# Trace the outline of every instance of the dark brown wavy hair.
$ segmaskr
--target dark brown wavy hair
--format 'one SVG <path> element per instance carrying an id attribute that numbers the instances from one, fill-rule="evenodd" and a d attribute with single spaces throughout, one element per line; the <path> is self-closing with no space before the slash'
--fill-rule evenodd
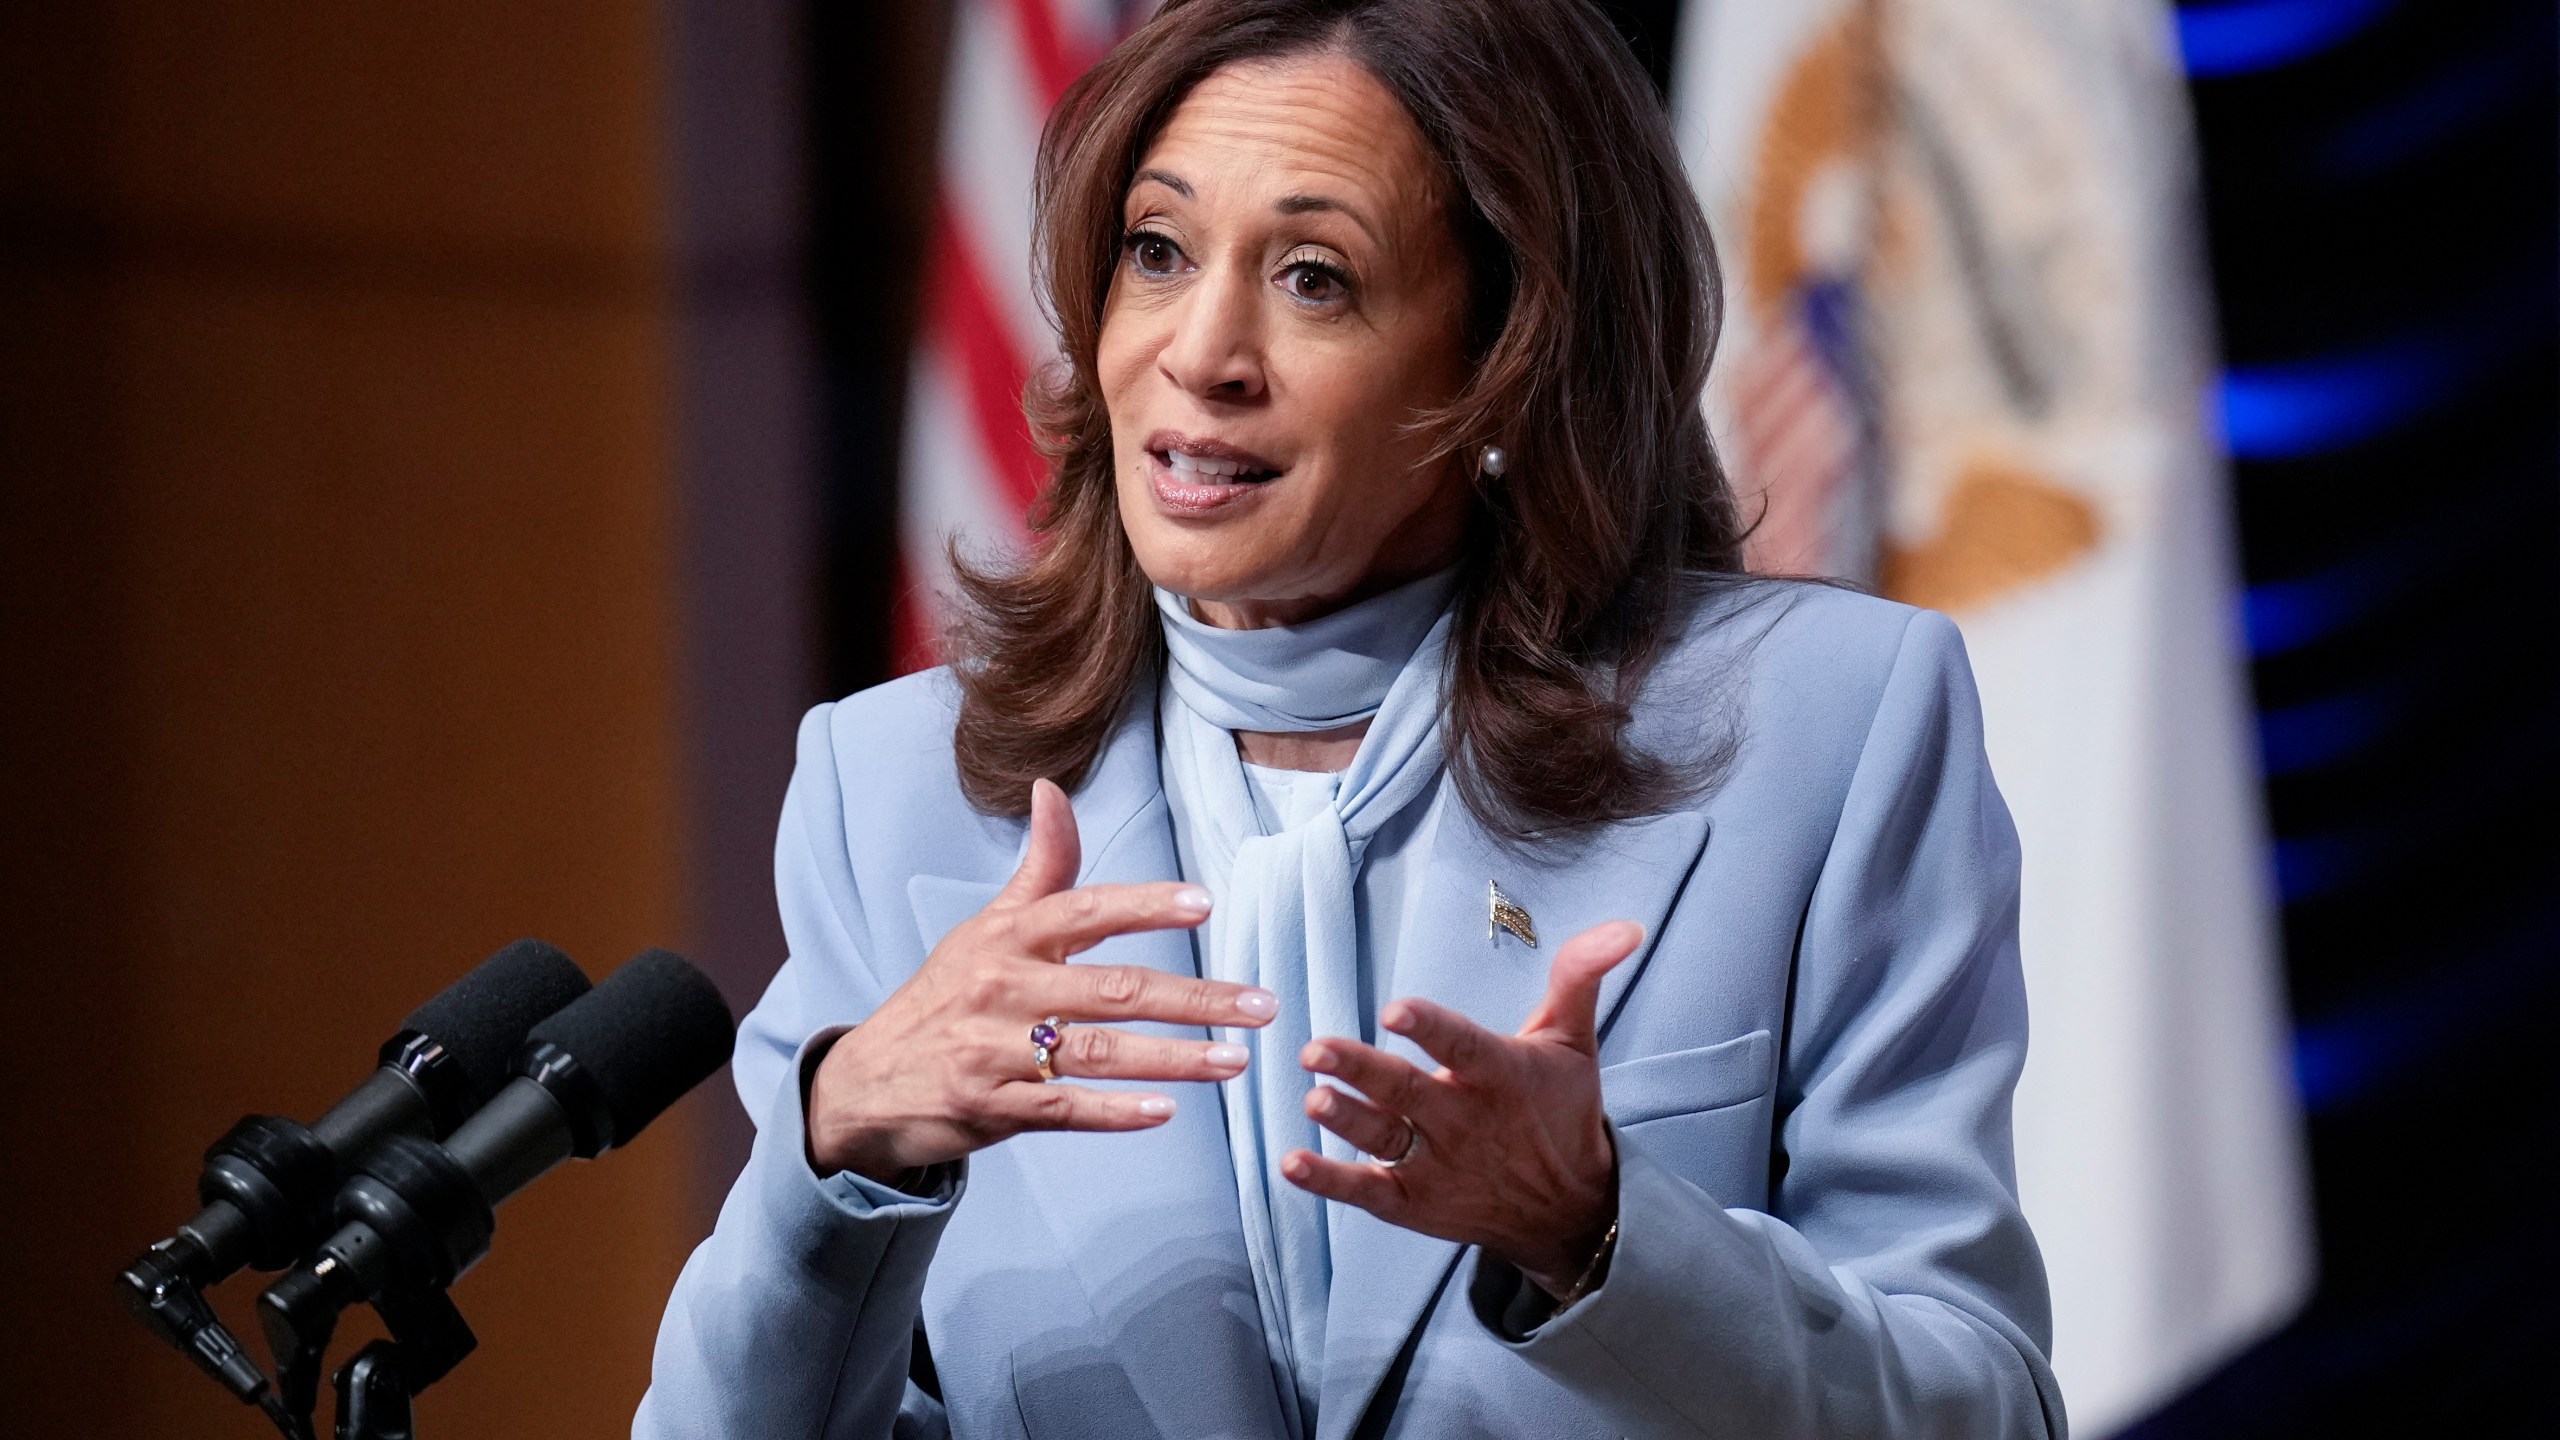
<path id="1" fill-rule="evenodd" d="M 1159 619 L 1117 513 L 1111 436 L 1095 360 L 1104 307 L 1121 249 L 1124 194 L 1147 147 L 1188 91 L 1223 65 L 1319 52 L 1341 53 L 1367 68 L 1400 100 L 1449 175 L 1453 225 L 1472 272 L 1466 340 L 1473 377 L 1451 404 L 1413 419 L 1434 441 L 1433 462 L 1490 440 L 1509 451 L 1504 476 L 1477 476 L 1448 681 L 1447 757 L 1467 805 L 1496 834 L 1525 839 L 1653 813 L 1704 781 L 1706 760 L 1648 754 L 1626 740 L 1633 699 L 1665 644 L 1682 593 L 1739 571 L 1742 526 L 1699 406 L 1721 315 L 1718 264 L 1662 105 L 1625 42 L 1586 0 L 1175 0 L 1066 92 L 1042 135 L 1035 181 L 1040 282 L 1063 344 L 1025 400 L 1053 478 L 1032 517 L 1034 548 L 1021 562 L 980 567 L 953 555 L 967 611 L 951 638 L 961 698 L 955 748 L 968 799 L 988 814 L 1023 814 L 1035 777 L 1077 785 L 1133 698 L 1164 664 Z"/>

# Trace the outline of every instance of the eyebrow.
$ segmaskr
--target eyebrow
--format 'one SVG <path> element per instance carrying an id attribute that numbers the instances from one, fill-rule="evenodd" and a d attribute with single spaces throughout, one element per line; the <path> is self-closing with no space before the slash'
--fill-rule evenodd
<path id="1" fill-rule="evenodd" d="M 1383 242 L 1377 231 L 1356 208 L 1328 196 L 1301 193 L 1284 196 L 1275 202 L 1274 208 L 1279 214 L 1290 215 L 1325 212 L 1341 214 L 1350 220 L 1373 240 Z M 1132 190 L 1140 183 L 1152 182 L 1163 186 L 1188 199 L 1197 198 L 1189 182 L 1170 172 L 1146 167 L 1136 172 L 1131 181 Z"/>
<path id="2" fill-rule="evenodd" d="M 1377 231 L 1357 209 L 1345 203 L 1326 196 L 1309 194 L 1291 194 L 1275 202 L 1275 210 L 1286 215 L 1328 212 L 1341 214 L 1351 221 L 1375 242 L 1384 243 Z"/>

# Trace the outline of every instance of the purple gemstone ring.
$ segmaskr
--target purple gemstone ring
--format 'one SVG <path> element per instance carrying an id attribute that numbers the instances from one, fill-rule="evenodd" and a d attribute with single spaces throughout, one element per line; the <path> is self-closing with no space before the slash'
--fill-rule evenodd
<path id="1" fill-rule="evenodd" d="M 1060 1045 L 1063 1022 L 1054 1014 L 1030 1027 L 1029 1038 L 1034 1048 L 1035 1064 L 1043 1081 L 1051 1081 L 1059 1078 L 1054 1065 Z"/>

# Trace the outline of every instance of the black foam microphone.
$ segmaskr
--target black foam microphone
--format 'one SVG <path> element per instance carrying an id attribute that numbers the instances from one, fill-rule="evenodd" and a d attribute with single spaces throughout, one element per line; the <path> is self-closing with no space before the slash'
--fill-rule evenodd
<path id="1" fill-rule="evenodd" d="M 261 1317 L 280 1356 L 321 1347 L 340 1310 L 396 1292 L 441 1291 L 488 1252 L 498 1204 L 567 1158 L 590 1158 L 628 1142 L 673 1102 L 719 1069 L 731 1056 L 734 1021 L 720 992 L 701 972 L 672 951 L 648 950 L 582 998 L 533 1028 L 517 1060 L 516 1076 L 442 1144 L 396 1136 L 365 1155 L 336 1199 L 339 1227 L 309 1259 L 271 1286 L 260 1299 Z"/>
<path id="2" fill-rule="evenodd" d="M 201 1299 L 200 1291 L 245 1266 L 272 1270 L 292 1264 L 328 1231 L 335 1198 L 355 1162 L 391 1136 L 438 1138 L 450 1133 L 503 1087 L 513 1072 L 511 1061 L 535 1026 L 590 991 L 588 979 L 564 953 L 539 939 L 524 939 L 501 950 L 413 1012 L 379 1051 L 380 1069 L 307 1127 L 284 1117 L 252 1115 L 240 1121 L 208 1150 L 198 1184 L 202 1212 L 122 1272 L 118 1289 L 138 1318 L 246 1400 L 265 1385 Z"/>

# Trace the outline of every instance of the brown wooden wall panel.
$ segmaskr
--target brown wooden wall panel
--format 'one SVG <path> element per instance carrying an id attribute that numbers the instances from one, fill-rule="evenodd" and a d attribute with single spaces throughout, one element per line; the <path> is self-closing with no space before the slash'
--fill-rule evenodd
<path id="1" fill-rule="evenodd" d="M 586 4 L 395 6 L 89 6 L 0 23 L 0 302 L 0 449 L 14 518 L 0 544 L 0 797 L 11 1004 L 0 1006 L 0 1143 L 52 1158 L 10 1193 L 0 1294 L 11 1435 L 250 1436 L 271 1432 L 113 1309 L 106 1277 L 184 1213 L 200 1147 L 248 1108 L 310 1116 L 356 1081 L 401 1013 L 506 939 L 539 932 L 599 975 L 644 945 L 684 940 L 665 268 L 655 6 Z M 428 1435 L 617 1434 L 641 1391 L 657 1309 L 693 1235 L 687 1118 L 681 1110 L 627 1152 L 556 1174 L 503 1210 L 496 1253 L 455 1291 L 484 1344 L 421 1408 Z M 247 1278 L 225 1288 L 225 1308 L 244 1321 Z"/>
<path id="2" fill-rule="evenodd" d="M 454 0 L 434 6 L 312 5 L 303 0 L 185 4 L 180 0 L 90 0 L 73 17 L 14 21 L 43 29 L 12 61 L 42 93 L 94 115 L 70 149 L 50 145 L 13 155 L 0 168 L 15 188 L 123 221 L 195 235 L 214 230 L 290 245 L 339 236 L 397 255 L 476 255 L 502 262 L 579 247 L 642 257 L 660 250 L 662 153 L 657 7 L 620 0 Z M 70 139 L 48 114 L 36 115 L 37 128 Z"/>

